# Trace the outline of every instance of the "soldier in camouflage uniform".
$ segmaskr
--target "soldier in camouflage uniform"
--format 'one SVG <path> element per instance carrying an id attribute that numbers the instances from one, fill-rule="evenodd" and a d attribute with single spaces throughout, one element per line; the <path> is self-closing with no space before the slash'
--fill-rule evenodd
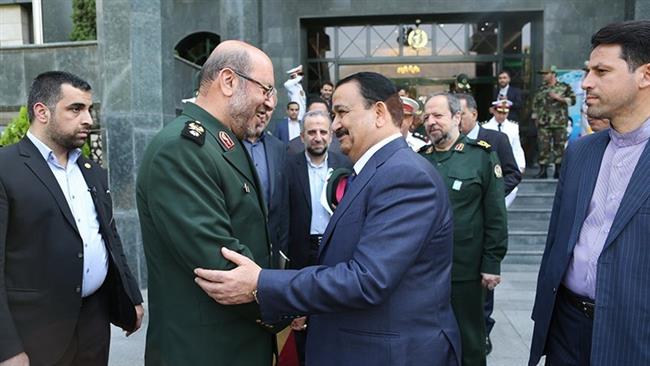
<path id="1" fill-rule="evenodd" d="M 551 163 L 550 158 L 551 149 L 553 152 L 555 167 L 554 178 L 558 178 L 564 149 L 567 139 L 568 107 L 576 103 L 576 98 L 575 94 L 569 85 L 558 81 L 556 77 L 556 69 L 554 65 L 549 68 L 544 69 L 538 72 L 543 74 L 544 84 L 539 88 L 534 97 L 533 104 L 532 116 L 538 129 L 539 158 L 540 171 L 536 178 L 547 178 L 547 166 Z"/>

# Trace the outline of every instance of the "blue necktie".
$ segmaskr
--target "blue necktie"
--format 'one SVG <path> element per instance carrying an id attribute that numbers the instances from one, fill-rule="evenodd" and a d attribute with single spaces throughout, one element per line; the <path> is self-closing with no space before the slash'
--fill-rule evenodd
<path id="1" fill-rule="evenodd" d="M 352 184 L 355 179 L 357 176 L 356 172 L 353 172 L 353 174 L 349 176 L 347 181 L 346 192 L 350 190 L 351 190 Z"/>

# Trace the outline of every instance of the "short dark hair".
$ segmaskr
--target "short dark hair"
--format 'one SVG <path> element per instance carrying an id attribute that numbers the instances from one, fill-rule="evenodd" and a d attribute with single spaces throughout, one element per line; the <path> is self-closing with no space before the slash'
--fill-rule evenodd
<path id="1" fill-rule="evenodd" d="M 62 71 L 50 71 L 39 74 L 34 80 L 31 85 L 28 98 L 28 113 L 30 124 L 34 118 L 34 113 L 33 109 L 35 104 L 42 103 L 47 106 L 50 110 L 54 111 L 56 104 L 61 100 L 61 85 L 68 84 L 75 88 L 87 92 L 91 90 L 90 84 L 76 75 Z"/>
<path id="2" fill-rule="evenodd" d="M 502 74 L 506 74 L 509 78 L 511 78 L 511 74 L 509 70 L 504 69 L 500 71 L 499 72 L 497 75 L 498 76 Z"/>
<path id="3" fill-rule="evenodd" d="M 330 81 L 326 81 L 321 84 L 321 88 L 326 85 L 330 85 L 333 89 L 334 88 L 334 84 Z"/>
<path id="4" fill-rule="evenodd" d="M 200 71 L 199 84 L 199 92 L 206 87 L 208 87 L 215 79 L 220 71 L 225 68 L 231 68 L 235 71 L 245 74 L 249 74 L 252 67 L 249 52 L 243 47 L 242 48 L 226 49 L 220 50 L 209 57 L 203 65 Z"/>
<path id="5" fill-rule="evenodd" d="M 398 94 L 398 90 L 394 83 L 383 75 L 373 72 L 360 72 L 351 75 L 338 82 L 337 88 L 349 82 L 355 82 L 359 87 L 360 93 L 364 99 L 364 104 L 366 109 L 370 108 L 373 104 L 380 101 L 385 103 L 392 118 L 395 125 L 400 127 L 403 117 L 403 106 L 400 98 Z"/>
<path id="6" fill-rule="evenodd" d="M 622 50 L 620 56 L 628 65 L 631 72 L 640 66 L 650 62 L 650 20 L 639 20 L 637 21 L 627 21 L 610 24 L 602 28 L 593 35 L 591 39 L 592 50 L 601 45 L 620 45 Z"/>
<path id="7" fill-rule="evenodd" d="M 290 101 L 289 103 L 288 101 L 286 108 L 289 109 L 290 105 L 294 104 L 298 106 L 299 107 L 300 107 L 298 103 L 294 101 Z"/>
<path id="8" fill-rule="evenodd" d="M 469 109 L 476 111 L 478 111 L 478 107 L 476 101 L 472 95 L 465 93 L 456 93 L 455 95 L 457 99 L 461 100 L 465 100 L 468 108 Z"/>
<path id="9" fill-rule="evenodd" d="M 308 111 L 311 106 L 312 105 L 317 103 L 324 104 L 329 110 L 328 104 L 326 101 L 320 98 L 311 98 L 313 99 L 309 99 L 307 105 L 307 109 Z"/>

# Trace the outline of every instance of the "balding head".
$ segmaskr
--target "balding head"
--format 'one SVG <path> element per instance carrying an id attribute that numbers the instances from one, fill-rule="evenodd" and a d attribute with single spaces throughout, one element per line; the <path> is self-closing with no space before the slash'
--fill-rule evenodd
<path id="1" fill-rule="evenodd" d="M 224 41 L 216 47 L 203 66 L 201 71 L 199 93 L 195 103 L 210 113 L 228 127 L 241 139 L 247 134 L 253 134 L 256 128 L 267 123 L 267 112 L 273 109 L 274 103 L 270 91 L 274 84 L 273 66 L 269 57 L 261 50 L 243 41 Z"/>

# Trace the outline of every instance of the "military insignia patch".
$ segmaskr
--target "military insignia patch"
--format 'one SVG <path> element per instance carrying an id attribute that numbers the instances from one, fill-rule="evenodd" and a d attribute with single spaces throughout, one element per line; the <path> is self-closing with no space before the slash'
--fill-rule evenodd
<path id="1" fill-rule="evenodd" d="M 228 134 L 224 131 L 220 131 L 218 135 L 218 138 L 220 143 L 225 150 L 231 150 L 234 148 L 235 144 Z"/>
<path id="2" fill-rule="evenodd" d="M 464 143 L 459 143 L 455 145 L 454 150 L 457 151 L 463 151 L 464 147 Z"/>
<path id="3" fill-rule="evenodd" d="M 497 179 L 498 178 L 502 178 L 502 170 L 500 165 L 499 164 L 495 164 L 494 169 L 494 173 Z"/>
<path id="4" fill-rule="evenodd" d="M 486 149 L 488 149 L 492 146 L 490 144 L 483 140 L 479 140 L 478 142 L 477 140 L 477 144 L 482 147 Z"/>
<path id="5" fill-rule="evenodd" d="M 245 193 L 250 193 L 251 189 L 250 191 L 250 188 L 246 182 L 245 182 L 243 186 L 243 189 Z"/>
<path id="6" fill-rule="evenodd" d="M 185 126 L 181 133 L 181 136 L 186 138 L 194 142 L 200 146 L 204 145 L 205 139 L 205 129 L 199 121 L 187 121 Z"/>

